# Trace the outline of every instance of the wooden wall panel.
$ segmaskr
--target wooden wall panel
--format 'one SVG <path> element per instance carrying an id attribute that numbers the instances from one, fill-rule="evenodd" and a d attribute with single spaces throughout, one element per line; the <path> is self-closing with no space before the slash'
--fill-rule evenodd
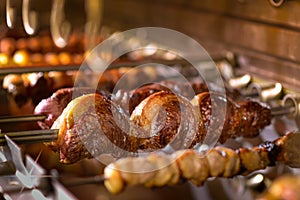
<path id="1" fill-rule="evenodd" d="M 248 66 L 242 66 L 245 71 L 250 71 L 260 76 L 266 76 L 273 81 L 279 81 L 290 87 L 299 88 L 300 84 L 298 80 L 300 76 L 300 15 L 298 14 L 300 9 L 300 1 L 285 1 L 281 7 L 273 7 L 268 0 L 200 0 L 151 0 L 105 0 L 105 4 L 104 23 L 114 26 L 122 30 L 126 30 L 132 28 L 147 26 L 155 26 L 174 29 L 190 36 L 199 41 L 210 53 L 222 52 L 229 50 L 247 59 Z"/>

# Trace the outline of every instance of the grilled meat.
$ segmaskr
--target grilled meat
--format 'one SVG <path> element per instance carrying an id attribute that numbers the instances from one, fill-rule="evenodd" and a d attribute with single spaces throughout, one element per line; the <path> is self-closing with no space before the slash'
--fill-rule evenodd
<path id="1" fill-rule="evenodd" d="M 129 92 L 127 96 L 129 96 L 128 97 L 129 114 L 132 114 L 133 110 L 138 106 L 140 102 L 149 96 L 157 92 L 164 91 L 169 91 L 178 94 L 187 98 L 190 98 L 196 94 L 209 91 L 205 83 L 201 82 L 190 82 L 192 83 L 184 82 L 177 82 L 169 80 L 165 80 L 158 83 L 153 83 L 145 85 Z"/>
<path id="2" fill-rule="evenodd" d="M 77 98 L 70 102 L 58 119 L 55 122 L 51 128 L 60 130 L 58 140 L 52 144 L 52 148 L 60 152 L 61 156 L 61 161 L 65 163 L 72 163 L 84 158 L 89 158 L 93 156 L 97 156 L 103 153 L 119 152 L 117 148 L 133 153 L 139 150 L 147 152 L 163 148 L 170 144 L 174 150 L 189 148 L 193 147 L 195 144 L 202 143 L 207 134 L 208 127 L 210 126 L 211 106 L 210 102 L 214 103 L 215 97 L 225 105 L 232 103 L 228 106 L 226 117 L 224 127 L 226 131 L 222 131 L 220 137 L 216 139 L 223 143 L 226 139 L 244 135 L 249 136 L 254 136 L 258 134 L 259 130 L 270 123 L 270 110 L 256 102 L 248 101 L 244 101 L 243 104 L 251 106 L 240 106 L 222 96 L 214 94 L 211 102 L 209 99 L 209 93 L 202 93 L 193 100 L 192 103 L 185 98 L 168 91 L 161 91 L 153 94 L 144 99 L 135 109 L 129 119 L 118 105 L 113 102 L 110 98 L 100 94 L 90 94 Z M 260 124 L 253 128 L 248 126 L 250 123 Z M 199 111 L 195 105 L 199 103 Z M 255 109 L 251 109 L 253 105 Z"/>
<path id="3" fill-rule="evenodd" d="M 80 96 L 91 93 L 101 93 L 111 97 L 111 99 L 123 108 L 123 109 L 127 114 L 131 114 L 132 112 L 139 103 L 150 95 L 157 92 L 162 91 L 171 91 L 174 87 L 176 92 L 177 85 L 173 82 L 168 82 L 168 86 L 174 86 L 170 89 L 162 84 L 157 83 L 149 84 L 143 86 L 134 90 L 130 91 L 120 90 L 113 96 L 106 93 L 99 89 L 96 90 L 91 88 L 86 87 L 72 88 L 66 88 L 57 90 L 50 98 L 44 99 L 36 106 L 35 110 L 35 114 L 43 114 L 47 116 L 47 117 L 44 121 L 38 122 L 39 126 L 43 129 L 49 129 L 57 118 L 62 112 L 69 102 L 73 99 Z M 200 92 L 203 91 L 199 89 L 194 92 Z M 181 90 L 177 92 L 184 91 L 185 90 Z"/>
<path id="4" fill-rule="evenodd" d="M 293 175 L 289 174 L 291 175 L 284 175 L 278 178 L 276 178 L 269 188 L 261 195 L 256 199 L 259 200 L 284 200 L 282 199 L 291 200 L 296 200 L 300 199 L 300 195 L 299 191 L 300 185 L 300 176 L 298 175 Z"/>
<path id="5" fill-rule="evenodd" d="M 212 119 L 213 108 L 217 108 L 221 105 L 226 105 L 226 115 L 223 116 L 225 119 L 219 141 L 223 144 L 227 138 L 233 138 L 241 136 L 246 137 L 254 137 L 258 135 L 260 130 L 266 126 L 270 124 L 272 116 L 270 110 L 268 106 L 256 101 L 250 100 L 241 100 L 235 101 L 228 97 L 225 97 L 218 94 L 214 93 L 203 92 L 196 95 L 192 102 L 199 106 L 200 111 L 203 123 L 205 127 L 209 127 L 212 121 L 217 124 L 222 124 L 222 122 L 215 122 L 223 118 L 216 118 Z M 221 115 L 224 113 L 217 113 Z M 201 128 L 198 129 L 201 130 Z M 201 137 L 201 135 L 198 136 Z"/>
<path id="6" fill-rule="evenodd" d="M 38 123 L 42 129 L 49 129 L 57 118 L 62 112 L 69 102 L 73 99 L 80 96 L 91 93 L 100 93 L 109 95 L 101 89 L 101 88 L 106 86 L 102 84 L 100 89 L 95 90 L 91 88 L 86 87 L 70 88 L 66 88 L 60 89 L 53 93 L 51 97 L 44 99 L 36 106 L 35 110 L 35 114 L 43 114 L 47 116 L 47 120 Z M 150 95 L 157 92 L 162 91 L 174 91 L 180 94 L 185 91 L 186 87 L 181 86 L 180 90 L 178 89 L 179 85 L 174 82 L 169 81 L 165 81 L 161 83 L 146 84 L 132 91 L 118 90 L 116 95 L 111 95 L 110 98 L 119 105 L 123 108 L 123 110 L 129 114 L 133 113 L 132 112 L 139 103 Z M 198 83 L 200 84 L 194 84 L 196 88 L 195 90 L 195 94 L 199 93 L 203 91 L 207 91 L 205 85 Z"/>
<path id="7" fill-rule="evenodd" d="M 173 81 L 168 80 L 157 83 L 153 83 L 144 85 L 136 89 L 130 91 L 122 90 L 118 90 L 115 95 L 111 95 L 111 99 L 123 108 L 124 112 L 130 115 L 138 104 L 143 100 L 152 94 L 162 91 L 172 91 L 183 96 L 188 98 L 192 98 L 191 95 L 193 95 L 208 91 L 207 85 L 200 81 L 192 81 L 191 84 L 187 83 L 181 83 Z M 92 93 L 105 93 L 102 89 L 106 87 L 105 83 L 102 79 L 101 86 L 97 91 L 91 88 L 80 88 L 66 88 L 57 90 L 50 98 L 44 99 L 36 106 L 35 110 L 35 114 L 43 114 L 47 116 L 47 118 L 45 121 L 39 122 L 39 126 L 43 129 L 49 129 L 57 118 L 62 112 L 63 110 L 72 99 L 85 94 Z M 233 91 L 228 88 L 227 91 L 227 95 L 237 97 L 237 91 Z"/>
<path id="8" fill-rule="evenodd" d="M 117 149 L 122 149 L 127 152 L 136 152 L 138 148 L 138 143 L 135 136 L 137 132 L 141 135 L 142 131 L 137 126 L 134 130 L 135 125 L 130 125 L 130 121 L 120 112 L 120 108 L 104 95 L 98 94 L 89 94 L 77 98 L 70 102 L 59 117 L 53 124 L 52 129 L 59 129 L 58 138 L 55 142 L 48 144 L 53 150 L 60 152 L 60 161 L 66 163 L 73 163 L 85 158 L 90 158 L 93 156 L 98 156 L 104 153 L 111 152 L 121 152 Z M 117 154 L 116 157 L 123 156 Z"/>
<path id="9" fill-rule="evenodd" d="M 269 166 L 273 166 L 278 161 L 294 167 L 300 167 L 299 157 L 281 157 L 288 154 L 299 155 L 299 145 L 300 133 L 291 133 L 272 142 L 267 142 L 259 146 L 252 148 L 242 148 L 234 150 L 219 146 L 209 150 L 201 152 L 196 151 L 191 149 L 178 151 L 171 154 L 153 153 L 143 157 L 129 157 L 117 160 L 117 161 L 108 165 L 104 171 L 105 180 L 104 184 L 109 191 L 114 194 L 120 193 L 126 186 L 139 185 L 143 185 L 147 187 L 158 187 L 177 184 L 185 180 L 191 181 L 194 185 L 201 186 L 210 177 L 222 177 L 229 178 L 238 175 L 245 175 L 259 169 L 263 169 Z"/>
<path id="10" fill-rule="evenodd" d="M 50 98 L 44 99 L 35 107 L 34 113 L 37 114 L 42 114 L 46 116 L 46 119 L 43 121 L 39 121 L 38 124 L 42 129 L 48 129 L 52 126 L 54 121 L 59 117 L 70 101 L 75 98 L 80 96 L 92 93 L 97 93 L 100 91 L 90 88 L 86 88 L 80 87 L 82 88 L 66 88 L 58 90 L 49 97 Z"/>

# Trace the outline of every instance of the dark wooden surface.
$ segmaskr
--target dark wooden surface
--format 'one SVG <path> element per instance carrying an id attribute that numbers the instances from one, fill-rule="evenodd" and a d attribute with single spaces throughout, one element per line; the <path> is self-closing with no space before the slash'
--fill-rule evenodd
<path id="1" fill-rule="evenodd" d="M 239 59 L 247 62 L 241 62 L 243 70 L 251 72 L 257 76 L 266 77 L 271 81 L 276 82 L 280 82 L 287 87 L 299 91 L 300 85 L 298 78 L 300 75 L 300 38 L 300 1 L 294 0 L 286 0 L 281 7 L 274 7 L 266 0 L 184 0 L 104 0 L 104 15 L 103 24 L 121 30 L 127 30 L 132 28 L 148 26 L 154 26 L 168 28 L 176 30 L 186 34 L 197 40 L 210 53 L 214 55 L 218 54 L 222 54 L 227 51 L 231 51 L 242 57 Z M 84 24 L 85 18 L 84 0 L 66 0 L 66 17 L 72 24 L 74 30 L 82 28 Z M 9 35 L 15 35 L 24 32 L 21 19 L 21 1 L 15 1 L 15 4 L 18 9 L 18 22 L 16 28 L 12 30 L 8 30 L 5 26 L 5 0 L 0 0 L 0 37 L 8 31 Z M 49 20 L 51 8 L 51 0 L 46 0 L 42 2 L 38 0 L 32 0 L 33 9 L 36 9 L 39 13 L 39 20 L 41 28 L 49 29 Z"/>
<path id="2" fill-rule="evenodd" d="M 285 86 L 295 90 L 299 90 L 300 82 L 297 77 L 300 77 L 300 15 L 298 14 L 300 9 L 300 1 L 287 1 L 280 7 L 274 7 L 266 0 L 217 0 L 213 1 L 207 0 L 191 0 L 187 1 L 181 0 L 112 0 L 114 1 L 105 0 L 104 23 L 112 26 L 118 29 L 125 30 L 132 28 L 147 26 L 155 26 L 173 29 L 184 33 L 199 41 L 209 52 L 215 54 L 216 52 L 221 54 L 228 50 L 240 55 L 243 61 L 242 69 L 253 73 L 257 76 L 265 77 L 274 82 L 281 82 Z"/>

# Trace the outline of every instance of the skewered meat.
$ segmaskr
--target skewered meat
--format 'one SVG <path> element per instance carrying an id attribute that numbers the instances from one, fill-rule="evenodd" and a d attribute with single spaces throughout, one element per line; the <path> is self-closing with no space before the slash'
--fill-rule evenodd
<path id="1" fill-rule="evenodd" d="M 154 153 L 144 157 L 127 157 L 110 164 L 105 168 L 104 173 L 105 180 L 104 184 L 109 191 L 114 194 L 120 193 L 126 186 L 139 185 L 143 185 L 147 187 L 158 187 L 177 184 L 184 180 L 188 180 L 199 187 L 210 177 L 222 177 L 229 178 L 238 175 L 245 175 L 256 170 L 263 169 L 269 166 L 273 166 L 277 161 L 282 162 L 293 167 L 300 167 L 300 161 L 299 156 L 295 156 L 299 154 L 299 147 L 300 133 L 290 133 L 272 142 L 267 142 L 259 146 L 252 148 L 242 148 L 234 150 L 219 146 L 209 150 L 201 152 L 196 151 L 191 149 L 178 151 L 172 154 L 162 154 Z M 290 154 L 294 156 L 285 156 Z"/>
<path id="2" fill-rule="evenodd" d="M 95 89 L 89 88 L 80 87 L 78 88 L 66 88 L 57 90 L 50 98 L 44 99 L 36 106 L 35 110 L 35 114 L 43 114 L 47 116 L 47 120 L 38 123 L 42 129 L 49 129 L 57 118 L 62 112 L 63 110 L 72 99 L 82 95 L 91 93 L 95 93 Z M 130 115 L 134 109 L 141 101 L 147 97 L 152 94 L 163 90 L 170 91 L 170 89 L 158 83 L 153 84 L 148 84 L 134 90 L 128 92 L 123 90 L 119 90 L 116 95 L 117 96 L 112 97 L 111 96 L 112 100 L 122 107 L 125 112 L 128 108 Z M 73 97 L 73 93 L 77 95 Z M 200 89 L 196 90 L 200 92 Z M 97 91 L 100 92 L 99 88 Z"/>
<path id="3" fill-rule="evenodd" d="M 193 80 L 190 82 L 182 82 L 170 80 L 166 80 L 155 83 L 146 84 L 140 87 L 130 91 L 123 90 L 118 90 L 113 98 L 117 103 L 130 115 L 137 105 L 143 100 L 152 94 L 162 91 L 171 91 L 187 98 L 192 98 L 196 94 L 204 92 L 208 92 L 209 90 L 207 86 L 203 81 L 197 80 Z M 238 91 L 230 88 L 226 87 L 225 91 L 227 96 L 232 97 L 237 100 L 241 95 Z"/>
<path id="4" fill-rule="evenodd" d="M 138 148 L 138 142 L 136 141 L 135 132 L 142 133 L 142 130 L 134 129 L 135 125 L 129 126 L 128 122 L 124 116 L 119 111 L 119 107 L 112 102 L 108 97 L 100 94 L 91 94 L 79 97 L 70 102 L 63 112 L 55 122 L 51 128 L 54 129 L 59 129 L 58 140 L 49 145 L 53 150 L 60 151 L 60 156 L 61 162 L 68 163 L 73 163 L 84 158 L 90 158 L 94 155 L 100 155 L 108 151 L 115 152 L 120 152 L 114 149 L 116 148 L 120 148 L 130 152 L 136 152 Z M 87 147 L 92 147 L 92 149 L 87 149 Z M 120 122 L 118 125 L 116 121 Z"/>
<path id="5" fill-rule="evenodd" d="M 149 96 L 140 103 L 134 110 L 131 115 L 130 120 L 146 131 L 146 137 L 140 140 L 139 148 L 145 150 L 152 150 L 159 149 L 164 147 L 168 144 L 172 142 L 172 147 L 176 149 L 177 148 L 187 148 L 191 145 L 189 144 L 194 138 L 195 133 L 197 133 L 197 125 L 201 123 L 199 120 L 199 116 L 197 112 L 194 112 L 195 110 L 192 104 L 185 98 L 168 91 L 162 91 L 153 94 Z"/>
<path id="6" fill-rule="evenodd" d="M 172 81 L 163 81 L 158 83 L 153 83 L 144 85 L 136 89 L 130 91 L 120 90 L 117 91 L 116 94 L 111 96 L 112 100 L 122 107 L 125 112 L 130 115 L 137 105 L 143 100 L 152 94 L 162 91 L 173 91 L 184 96 L 188 98 L 190 94 L 196 94 L 208 91 L 207 87 L 204 83 L 197 81 L 192 81 L 191 85 L 186 83 L 180 83 Z M 63 109 L 72 99 L 73 89 L 70 88 L 66 89 L 61 89 L 56 91 L 52 96 L 47 99 L 42 100 L 38 105 L 35 110 L 35 114 L 41 114 L 50 115 L 51 120 L 47 120 L 46 124 L 43 122 L 39 122 L 40 127 L 43 129 L 49 129 L 58 116 L 62 113 Z M 233 92 L 228 89 L 229 92 L 226 94 L 232 94 L 233 96 L 237 96 L 237 92 Z M 77 96 L 81 96 L 80 88 L 75 89 L 80 94 Z M 51 115 L 51 109 L 56 113 Z M 86 95 L 86 90 L 81 93 Z M 102 85 L 102 89 L 106 87 L 106 85 Z M 89 89 L 91 94 L 93 91 L 93 89 Z M 65 102 L 62 104 L 60 99 Z M 101 87 L 97 90 L 100 91 Z M 42 110 L 48 110 L 45 112 Z M 66 95 L 66 97 L 63 96 Z"/>
<path id="7" fill-rule="evenodd" d="M 145 99 L 136 107 L 131 116 L 131 120 L 136 124 L 143 128 L 151 137 L 144 140 L 142 144 L 146 148 L 155 149 L 162 148 L 173 140 L 175 135 L 180 131 L 181 137 L 177 140 L 183 140 L 192 141 L 191 144 L 186 143 L 182 145 L 186 148 L 189 148 L 200 142 L 202 142 L 207 134 L 207 130 L 210 125 L 211 120 L 214 120 L 216 124 L 221 125 L 222 131 L 218 139 L 222 144 L 229 138 L 234 138 L 239 136 L 250 137 L 256 137 L 261 129 L 270 124 L 271 120 L 271 114 L 270 109 L 254 101 L 239 101 L 235 103 L 234 101 L 221 95 L 212 93 L 204 92 L 200 93 L 190 102 L 198 108 L 199 108 L 200 114 L 199 114 L 189 106 L 192 105 L 187 100 L 167 91 L 154 93 Z M 227 106 L 224 125 L 221 120 L 222 116 L 217 116 L 221 118 L 212 119 L 212 107 L 214 103 L 215 108 L 221 105 Z M 182 134 L 186 127 L 195 134 L 187 133 Z M 155 129 L 161 129 L 158 131 L 153 131 L 153 124 Z M 198 126 L 196 130 L 194 125 Z M 196 117 L 198 120 L 194 121 Z M 167 116 L 161 116 L 165 114 Z"/>
<path id="8" fill-rule="evenodd" d="M 115 148 L 120 148 L 128 152 L 135 152 L 138 150 L 147 151 L 151 151 L 163 148 L 169 144 L 175 149 L 192 148 L 195 144 L 203 142 L 206 135 L 211 113 L 211 106 L 208 93 L 201 93 L 193 102 L 200 103 L 200 115 L 193 105 L 185 98 L 168 91 L 162 91 L 153 94 L 142 101 L 135 109 L 129 119 L 119 106 L 106 96 L 98 94 L 91 94 L 80 97 L 70 102 L 58 119 L 53 124 L 52 129 L 59 129 L 58 140 L 52 144 L 55 150 L 60 151 L 61 161 L 65 163 L 72 163 L 84 158 L 88 158 L 102 154 L 114 152 Z M 220 142 L 224 142 L 228 138 L 233 138 L 244 134 L 247 136 L 256 136 L 259 130 L 270 123 L 270 110 L 256 102 L 248 101 L 243 101 L 241 106 L 234 104 L 229 100 L 224 97 L 214 94 L 212 99 L 217 99 L 223 103 L 231 102 L 228 108 L 226 117 L 231 119 L 226 119 L 224 126 L 225 131 L 223 131 L 219 140 Z M 248 127 L 249 123 L 255 127 Z M 92 147 L 92 149 L 87 150 L 87 147 Z"/>
<path id="9" fill-rule="evenodd" d="M 44 99 L 36 106 L 35 110 L 35 114 L 43 114 L 47 116 L 46 120 L 38 123 L 42 129 L 49 129 L 57 118 L 62 112 L 63 110 L 72 99 L 82 95 L 91 93 L 95 93 L 95 89 L 90 88 L 86 87 L 81 87 L 77 88 L 66 88 L 57 90 L 50 98 Z M 118 91 L 115 97 L 111 97 L 113 101 L 122 107 L 125 112 L 128 108 L 130 115 L 135 107 L 144 99 L 153 93 L 158 92 L 163 90 L 170 91 L 167 87 L 157 83 L 145 85 L 137 89 L 128 92 L 123 90 Z M 101 92 L 98 88 L 97 93 L 101 93 L 103 94 L 106 92 Z"/>
<path id="10" fill-rule="evenodd" d="M 51 97 L 42 100 L 35 108 L 34 113 L 37 114 L 43 114 L 47 116 L 45 120 L 44 121 L 40 121 L 38 122 L 39 126 L 43 129 L 50 129 L 53 123 L 61 114 L 70 101 L 74 98 L 87 94 L 98 92 L 91 88 L 86 88 L 82 87 L 80 88 L 66 88 L 58 90 L 54 93 L 53 93 Z"/>
<path id="11" fill-rule="evenodd" d="M 49 129 L 58 116 L 62 113 L 62 111 L 66 106 L 72 99 L 73 89 L 65 89 L 59 90 L 64 86 L 70 86 L 74 84 L 72 78 L 61 72 L 57 72 L 53 75 L 54 71 L 49 73 L 52 83 L 52 90 L 58 90 L 52 96 L 47 99 L 42 100 L 37 106 L 35 110 L 35 114 L 43 114 L 47 115 L 47 119 L 43 122 L 39 122 L 40 127 L 43 129 Z M 126 73 L 131 69 L 125 67 L 124 68 L 114 69 L 108 70 L 104 72 L 100 79 L 98 83 L 98 91 L 102 90 L 105 91 L 112 91 L 116 83 L 120 78 L 120 77 Z M 74 89 L 77 96 L 80 96 L 84 94 L 93 93 L 95 89 L 90 89 L 85 88 L 81 89 Z M 145 77 L 146 75 L 144 71 L 140 71 L 137 75 Z M 35 95 L 33 98 L 36 99 Z M 40 93 L 38 96 L 40 97 Z"/>
<path id="12" fill-rule="evenodd" d="M 289 200 L 299 200 L 300 198 L 299 187 L 300 189 L 300 176 L 298 175 L 284 175 L 280 177 L 274 180 L 274 181 L 268 189 L 261 196 L 256 199 L 259 200 L 284 200 L 282 199 Z"/>
<path id="13" fill-rule="evenodd" d="M 219 105 L 225 105 L 217 102 L 226 102 L 226 112 L 225 120 L 220 138 L 220 142 L 223 143 L 225 142 L 227 138 L 234 138 L 239 136 L 248 137 L 254 137 L 258 135 L 260 130 L 266 126 L 270 124 L 272 118 L 270 109 L 265 105 L 259 102 L 251 100 L 242 100 L 234 101 L 230 98 L 226 98 L 214 93 L 203 92 L 196 95 L 192 102 L 197 105 L 199 105 L 199 107 L 203 122 L 205 127 L 209 127 L 211 120 L 220 120 L 219 118 L 211 119 L 212 113 L 212 105 L 216 103 L 215 108 Z"/>
<path id="14" fill-rule="evenodd" d="M 132 112 L 139 103 L 146 98 L 152 94 L 162 91 L 171 91 L 181 95 L 188 98 L 191 94 L 194 95 L 203 92 L 207 92 L 208 90 L 207 85 L 202 82 L 184 83 L 186 82 L 177 82 L 169 80 L 165 80 L 158 83 L 154 83 L 148 84 L 131 91 L 127 94 L 128 98 L 126 103 L 122 103 L 129 106 L 129 114 L 133 113 Z M 125 95 L 126 97 L 126 94 L 122 94 L 123 96 Z"/>
<path id="15" fill-rule="evenodd" d="M 11 97 L 15 102 L 18 106 L 20 109 L 23 105 L 27 103 L 29 99 L 29 95 L 26 86 L 26 82 L 21 75 L 15 74 L 11 74 L 6 76 L 5 75 L 3 82 L 3 88 L 7 90 Z"/>
<path id="16" fill-rule="evenodd" d="M 53 92 L 51 88 L 51 81 L 44 75 L 46 74 L 34 73 L 29 73 L 31 74 L 27 74 L 26 78 L 28 81 L 29 82 L 28 87 L 27 85 L 29 95 L 32 100 L 32 101 L 35 106 L 43 99 L 49 97 L 52 93 Z"/>

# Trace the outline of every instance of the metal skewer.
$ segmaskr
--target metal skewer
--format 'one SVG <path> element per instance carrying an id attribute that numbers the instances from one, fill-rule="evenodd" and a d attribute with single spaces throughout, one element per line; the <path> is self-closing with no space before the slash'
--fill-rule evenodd
<path id="1" fill-rule="evenodd" d="M 58 134 L 59 129 L 50 129 L 46 130 L 38 130 L 22 131 L 10 132 L 4 133 L 0 133 L 0 139 L 2 136 L 3 138 L 5 134 L 6 135 L 12 138 L 15 137 L 33 136 L 42 135 L 49 135 Z"/>
<path id="2" fill-rule="evenodd" d="M 82 66 L 78 64 L 71 64 L 69 65 L 42 66 L 38 65 L 26 66 L 20 68 L 19 66 L 12 66 L 2 67 L 0 73 L 0 75 L 5 75 L 13 73 L 14 74 L 30 73 L 35 72 L 40 72 L 59 71 L 78 70 Z M 162 59 L 144 59 L 146 60 L 136 61 L 121 61 L 115 62 L 109 65 L 110 69 L 111 68 L 130 67 L 137 66 L 149 63 L 159 63 L 165 65 L 175 65 L 175 64 L 188 66 L 191 64 L 186 61 L 181 59 L 168 60 Z M 212 58 L 215 62 L 225 59 L 222 57 L 214 57 Z M 204 59 L 199 59 L 198 62 L 203 62 L 208 61 L 210 60 Z"/>
<path id="3" fill-rule="evenodd" d="M 45 136 L 28 136 L 24 137 L 12 138 L 13 141 L 18 144 L 30 144 L 46 142 L 50 142 L 58 138 L 57 137 L 56 135 L 47 135 Z M 4 145 L 6 144 L 6 140 L 0 139 L 0 145 Z"/>
<path id="4" fill-rule="evenodd" d="M 18 144 L 28 144 L 44 142 L 49 142 L 57 139 L 57 135 L 59 130 L 55 129 L 52 129 L 48 130 L 37 130 L 23 131 L 13 132 L 1 133 L 0 136 L 0 145 L 5 145 L 6 143 L 5 135 L 9 136 L 12 140 Z"/>
<path id="5" fill-rule="evenodd" d="M 295 112 L 295 107 L 291 106 L 281 106 L 277 107 L 271 108 L 271 112 L 273 116 L 278 116 L 289 115 Z"/>
<path id="6" fill-rule="evenodd" d="M 98 175 L 96 176 L 81 178 L 76 178 L 75 180 L 67 181 L 61 181 L 61 183 L 67 187 L 72 187 L 88 184 L 103 184 L 105 180 L 104 176 L 102 175 Z"/>
<path id="7" fill-rule="evenodd" d="M 0 116 L 0 124 L 3 123 L 15 123 L 26 122 L 30 122 L 43 120 L 47 117 L 44 115 L 25 115 L 21 116 Z"/>

